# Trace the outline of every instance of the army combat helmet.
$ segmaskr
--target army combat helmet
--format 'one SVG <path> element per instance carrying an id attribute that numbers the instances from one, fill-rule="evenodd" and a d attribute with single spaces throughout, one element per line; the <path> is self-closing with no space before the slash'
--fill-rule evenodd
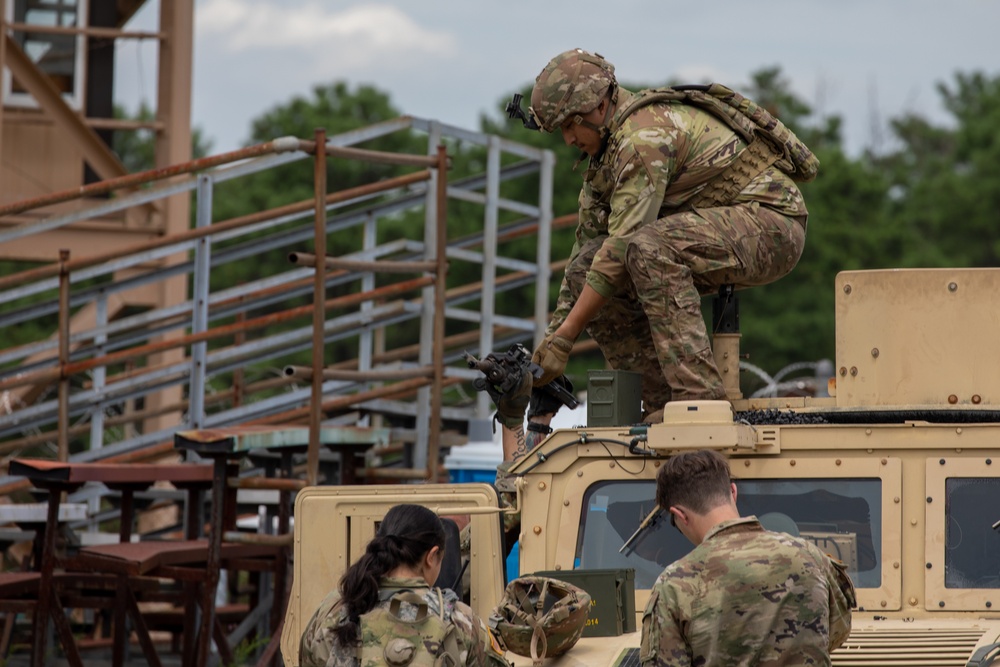
<path id="1" fill-rule="evenodd" d="M 589 615 L 591 598 L 587 592 L 571 584 L 553 578 L 541 576 L 525 576 L 513 580 L 507 585 L 503 598 L 491 617 L 490 624 L 498 632 L 505 647 L 516 654 L 532 658 L 534 665 L 540 665 L 543 658 L 559 656 L 572 648 L 581 637 Z"/>
<path id="2" fill-rule="evenodd" d="M 614 104 L 610 105 L 601 127 L 585 121 L 580 116 L 593 110 L 610 91 L 613 103 L 617 97 L 617 84 L 614 74 L 614 66 L 603 58 L 600 54 L 590 53 L 581 49 L 573 49 L 555 56 L 536 78 L 532 91 L 530 111 L 540 128 L 547 132 L 551 132 L 560 127 L 567 118 L 575 117 L 576 122 L 601 133 L 610 118 Z"/>

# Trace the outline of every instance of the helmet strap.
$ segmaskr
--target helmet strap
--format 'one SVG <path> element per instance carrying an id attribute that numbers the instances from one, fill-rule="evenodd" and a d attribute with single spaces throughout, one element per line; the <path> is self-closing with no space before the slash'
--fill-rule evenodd
<path id="1" fill-rule="evenodd" d="M 610 123 L 617 105 L 619 88 L 613 81 L 604 99 L 608 102 L 604 117 L 600 125 L 587 121 L 579 114 L 575 114 L 573 118 L 574 123 L 596 132 L 599 136 L 601 143 L 600 150 L 592 157 L 598 160 L 607 147 L 607 143 L 610 135 Z M 587 153 L 582 153 L 578 159 L 574 162 L 573 171 L 575 171 L 577 167 L 582 161 L 588 157 Z"/>

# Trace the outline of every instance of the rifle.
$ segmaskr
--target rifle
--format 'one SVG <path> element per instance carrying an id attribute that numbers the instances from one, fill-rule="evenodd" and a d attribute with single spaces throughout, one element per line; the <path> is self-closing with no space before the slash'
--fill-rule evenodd
<path id="1" fill-rule="evenodd" d="M 496 388 L 497 393 L 502 394 L 521 384 L 522 373 L 529 373 L 534 378 L 540 378 L 543 372 L 540 366 L 531 361 L 531 355 L 523 345 L 519 343 L 512 346 L 503 354 L 490 353 L 480 360 L 466 351 L 465 358 L 469 368 L 477 369 L 485 375 L 485 379 Z M 568 388 L 569 382 L 563 374 L 548 384 L 537 388 L 547 393 L 569 409 L 578 408 L 579 402 Z M 477 389 L 483 390 L 486 388 L 475 385 Z"/>

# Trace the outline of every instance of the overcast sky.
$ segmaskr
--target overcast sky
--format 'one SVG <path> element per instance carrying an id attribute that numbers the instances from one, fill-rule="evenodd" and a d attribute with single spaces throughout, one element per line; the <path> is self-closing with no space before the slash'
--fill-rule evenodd
<path id="1" fill-rule="evenodd" d="M 779 65 L 795 93 L 821 114 L 842 116 L 848 151 L 886 146 L 886 120 L 907 112 L 917 112 L 940 124 L 947 122 L 935 84 L 953 82 L 955 73 L 979 71 L 1000 76 L 1000 0 L 711 0 L 681 3 L 668 0 L 563 1 L 395 0 L 196 0 L 193 108 L 193 122 L 213 144 L 213 152 L 230 151 L 248 142 L 251 119 L 297 95 L 309 96 L 313 85 L 341 81 L 372 84 L 387 93 L 400 112 L 476 130 L 482 113 L 496 113 L 500 97 L 531 82 L 551 56 L 574 46 L 599 52 L 615 65 L 620 81 L 657 84 L 671 79 L 698 83 L 711 79 L 738 89 L 760 68 Z M 155 47 L 122 43 L 119 53 L 116 98 L 132 112 L 141 99 L 155 101 Z M 130 24 L 133 29 L 156 27 L 157 3 L 151 1 Z"/>

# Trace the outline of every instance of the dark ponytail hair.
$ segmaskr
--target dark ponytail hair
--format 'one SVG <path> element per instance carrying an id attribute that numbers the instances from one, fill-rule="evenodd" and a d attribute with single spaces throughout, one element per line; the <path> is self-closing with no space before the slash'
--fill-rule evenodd
<path id="1" fill-rule="evenodd" d="M 446 541 L 446 536 L 442 523 L 436 514 L 423 506 L 411 504 L 401 504 L 393 507 L 386 513 L 373 540 L 367 545 L 365 553 L 347 569 L 339 584 L 341 601 L 347 612 L 345 621 L 332 629 L 339 645 L 346 648 L 355 646 L 359 639 L 360 616 L 374 608 L 379 603 L 379 579 L 399 566 L 417 566 L 428 552 L 436 545 L 443 552 Z"/>

